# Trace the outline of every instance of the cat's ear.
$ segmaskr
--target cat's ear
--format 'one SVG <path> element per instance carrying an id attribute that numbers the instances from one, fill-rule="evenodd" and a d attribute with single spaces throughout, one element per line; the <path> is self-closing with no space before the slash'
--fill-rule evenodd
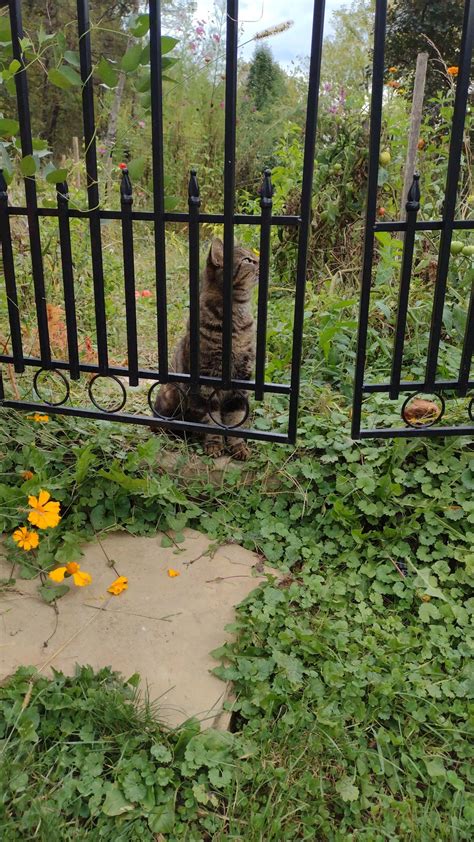
<path id="1" fill-rule="evenodd" d="M 208 261 L 215 267 L 218 268 L 222 268 L 224 260 L 223 248 L 223 244 L 221 240 L 217 238 L 214 238 L 211 244 Z"/>

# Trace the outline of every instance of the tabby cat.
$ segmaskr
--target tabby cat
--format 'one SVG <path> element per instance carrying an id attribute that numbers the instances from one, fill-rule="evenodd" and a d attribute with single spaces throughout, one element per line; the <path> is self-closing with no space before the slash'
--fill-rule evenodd
<path id="1" fill-rule="evenodd" d="M 233 390 L 215 390 L 210 386 L 200 386 L 198 394 L 190 394 L 190 390 L 171 382 L 160 387 L 155 404 L 155 410 L 159 415 L 210 424 L 217 422 L 230 426 L 238 424 L 244 416 L 247 404 L 247 393 Z M 254 252 L 236 244 L 234 248 L 232 332 L 232 379 L 248 380 L 252 377 L 255 360 L 255 326 L 250 307 L 252 289 L 258 281 L 258 258 Z M 202 376 L 220 377 L 222 361 L 223 284 L 223 242 L 215 238 L 211 245 L 204 272 L 201 279 L 200 302 L 200 368 Z M 186 332 L 175 349 L 171 367 L 174 372 L 190 373 L 190 330 L 188 321 Z M 227 448 L 235 459 L 246 460 L 251 452 L 242 438 L 228 437 Z M 225 440 L 221 435 L 206 434 L 204 445 L 207 454 L 217 457 L 224 453 Z M 187 396 L 183 402 L 183 392 Z"/>

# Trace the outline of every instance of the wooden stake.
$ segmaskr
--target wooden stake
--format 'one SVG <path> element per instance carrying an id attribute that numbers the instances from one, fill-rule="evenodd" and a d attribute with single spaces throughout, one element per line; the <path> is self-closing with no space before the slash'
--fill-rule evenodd
<path id="1" fill-rule="evenodd" d="M 401 208 L 400 219 L 406 220 L 406 205 L 408 192 L 412 183 L 415 170 L 418 144 L 420 135 L 427 70 L 428 53 L 418 53 L 417 60 L 412 105 L 410 121 L 410 128 L 404 178 L 403 190 L 401 198 Z"/>
<path id="2" fill-rule="evenodd" d="M 76 187 L 80 188 L 81 186 L 80 162 L 79 141 L 78 136 L 73 136 L 72 140 L 73 158 L 74 162 L 76 166 L 76 173 L 75 175 Z"/>

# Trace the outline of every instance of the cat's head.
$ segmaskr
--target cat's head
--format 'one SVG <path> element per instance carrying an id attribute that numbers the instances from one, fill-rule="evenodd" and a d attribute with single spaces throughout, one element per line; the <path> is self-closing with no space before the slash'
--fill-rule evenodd
<path id="1" fill-rule="evenodd" d="M 258 281 L 259 260 L 255 252 L 235 243 L 233 261 L 233 279 L 234 301 L 248 300 L 252 289 Z M 217 287 L 222 288 L 223 284 L 224 249 L 221 239 L 215 238 L 211 244 L 207 261 L 206 276 L 208 282 L 212 283 Z"/>

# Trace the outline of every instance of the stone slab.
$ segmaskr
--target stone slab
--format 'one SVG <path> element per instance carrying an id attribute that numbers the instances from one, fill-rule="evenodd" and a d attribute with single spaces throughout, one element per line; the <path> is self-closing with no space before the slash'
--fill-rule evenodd
<path id="1" fill-rule="evenodd" d="M 80 568 L 92 574 L 93 582 L 88 588 L 73 588 L 58 603 L 59 617 L 37 594 L 38 580 L 16 580 L 14 588 L 0 593 L 0 681 L 21 665 L 33 665 L 48 674 L 53 667 L 71 675 L 77 662 L 97 668 L 109 665 L 127 678 L 138 672 L 151 700 L 158 700 L 159 717 L 172 728 L 194 714 L 205 726 L 227 728 L 228 718 L 221 710 L 229 688 L 209 672 L 217 664 L 208 654 L 231 636 L 223 628 L 235 618 L 234 609 L 264 578 L 257 555 L 233 544 L 223 545 L 213 555 L 210 539 L 197 531 L 185 530 L 185 543 L 165 549 L 161 547 L 162 534 L 149 538 L 115 533 L 98 542 L 85 546 Z M 130 587 L 119 596 L 108 595 L 107 588 L 117 575 L 128 576 Z M 10 576 L 10 565 L 0 558 L 0 579 Z M 169 567 L 179 572 L 179 576 L 170 579 L 168 572 Z"/>

